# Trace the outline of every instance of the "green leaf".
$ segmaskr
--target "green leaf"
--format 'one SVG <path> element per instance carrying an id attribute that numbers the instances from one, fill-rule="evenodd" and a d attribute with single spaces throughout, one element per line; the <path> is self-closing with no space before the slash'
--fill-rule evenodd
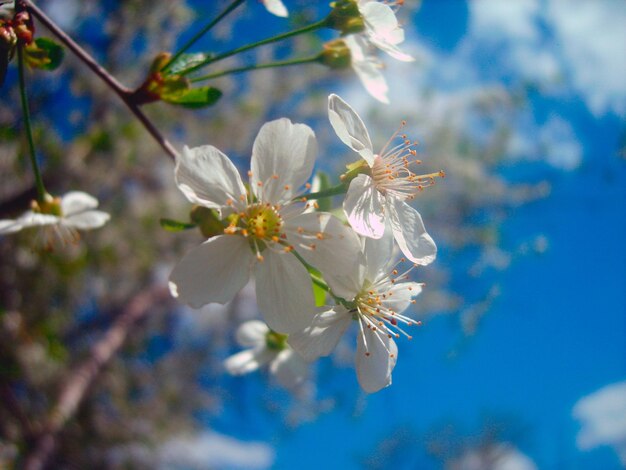
<path id="1" fill-rule="evenodd" d="M 35 39 L 34 43 L 29 46 L 25 49 L 28 57 L 28 62 L 31 66 L 45 70 L 55 70 L 62 62 L 64 55 L 64 51 L 61 46 L 51 39 L 43 37 Z"/>
<path id="2" fill-rule="evenodd" d="M 168 231 L 173 232 L 178 232 L 194 228 L 197 226 L 192 223 L 188 223 L 177 221 L 170 219 L 161 218 L 160 223 L 161 227 Z"/>
<path id="3" fill-rule="evenodd" d="M 218 89 L 211 87 L 203 87 L 199 88 L 193 88 L 175 96 L 165 95 L 161 95 L 162 100 L 172 104 L 178 105 L 189 108 L 200 108 L 213 105 L 217 102 L 222 95 L 222 92 Z"/>
<path id="4" fill-rule="evenodd" d="M 214 54 L 204 53 L 185 53 L 176 59 L 167 69 L 165 73 L 169 75 L 184 74 L 190 69 L 208 60 L 214 56 Z"/>
<path id="5" fill-rule="evenodd" d="M 190 84 L 187 78 L 178 75 L 166 77 L 164 81 L 157 89 L 158 93 L 162 100 L 169 102 L 182 98 L 186 92 L 190 90 Z"/>
<path id="6" fill-rule="evenodd" d="M 313 283 L 313 290 L 315 302 L 316 307 L 321 307 L 325 305 L 326 305 L 326 300 L 327 294 L 326 290 L 321 287 L 315 283 Z"/>

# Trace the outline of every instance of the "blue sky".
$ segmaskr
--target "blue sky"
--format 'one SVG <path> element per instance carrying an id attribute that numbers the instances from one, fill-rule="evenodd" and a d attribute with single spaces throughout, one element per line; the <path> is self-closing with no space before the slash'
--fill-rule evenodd
<path id="1" fill-rule="evenodd" d="M 507 270 L 493 272 L 488 279 L 501 288 L 475 335 L 459 345 L 459 337 L 449 318 L 439 316 L 426 323 L 412 343 L 402 343 L 392 386 L 370 397 L 359 393 L 352 369 L 346 368 L 323 386 L 339 396 L 336 408 L 289 430 L 251 406 L 238 409 L 240 402 L 262 393 L 262 383 L 248 378 L 236 379 L 231 387 L 244 389 L 234 394 L 223 416 L 209 421 L 220 431 L 246 440 L 263 441 L 274 450 L 274 468 L 362 468 L 364 461 L 376 454 L 381 442 L 401 435 L 409 442 L 387 458 L 397 468 L 441 468 L 435 461 L 423 456 L 423 436 L 443 423 L 451 423 L 465 437 L 478 436 L 486 419 L 507 416 L 525 430 L 512 442 L 541 469 L 620 469 L 617 453 L 609 445 L 583 450 L 575 441 L 580 425 L 571 413 L 578 400 L 607 385 L 626 380 L 626 248 L 626 162 L 623 154 L 626 62 L 623 55 L 625 7 L 618 1 L 578 2 L 520 0 L 513 2 L 424 1 L 413 22 L 405 21 L 408 37 L 405 49 L 417 56 L 423 66 L 417 74 L 401 73 L 402 64 L 388 64 L 388 77 L 392 90 L 389 114 L 399 116 L 410 106 L 435 106 L 444 111 L 468 94 L 496 88 L 526 91 L 524 106 L 510 118 L 515 137 L 500 171 L 509 180 L 549 181 L 549 196 L 510 210 L 500 233 L 502 244 L 513 252 L 538 233 L 547 240 L 547 249 L 541 254 L 517 257 Z M 374 106 L 356 83 L 342 91 L 357 110 Z M 460 258 L 443 245 L 439 263 L 456 263 Z M 428 101 L 419 95 L 420 86 L 434 91 Z M 459 116 L 459 125 L 472 125 L 471 116 Z M 331 365 L 328 360 L 320 365 L 319 379 Z M 436 121 L 440 111 L 434 108 L 429 115 Z M 427 145 L 426 129 L 418 131 Z"/>

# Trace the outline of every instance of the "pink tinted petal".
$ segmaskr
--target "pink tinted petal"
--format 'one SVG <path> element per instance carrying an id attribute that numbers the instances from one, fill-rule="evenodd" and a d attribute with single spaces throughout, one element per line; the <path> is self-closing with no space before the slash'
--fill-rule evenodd
<path id="1" fill-rule="evenodd" d="M 276 353 L 265 349 L 251 349 L 242 351 L 228 358 L 224 361 L 224 365 L 227 371 L 232 375 L 243 375 L 255 371 L 260 367 L 268 363 L 274 357 Z"/>
<path id="2" fill-rule="evenodd" d="M 313 130 L 304 124 L 294 124 L 288 119 L 283 118 L 264 124 L 254 142 L 251 165 L 252 174 L 251 181 L 252 191 L 261 201 L 275 204 L 288 202 L 298 194 L 299 190 L 311 176 L 317 151 L 317 143 Z"/>
<path id="3" fill-rule="evenodd" d="M 374 331 L 363 326 L 365 338 L 361 334 L 358 336 L 356 356 L 356 365 L 358 381 L 362 389 L 369 393 L 374 393 L 391 384 L 391 375 L 397 360 L 397 347 L 394 341 L 379 330 Z"/>
<path id="4" fill-rule="evenodd" d="M 212 146 L 203 146 L 192 148 L 184 147 L 183 152 L 177 159 L 175 171 L 176 184 L 190 202 L 220 211 L 231 203 L 240 204 L 242 197 L 245 197 L 246 191 L 238 171 L 234 165 L 224 153 Z"/>
<path id="5" fill-rule="evenodd" d="M 294 246 L 299 255 L 309 264 L 313 266 L 321 272 L 324 278 L 335 294 L 343 298 L 352 299 L 362 285 L 360 277 L 362 261 L 360 241 L 354 231 L 333 216 L 327 213 L 314 212 L 304 214 L 285 221 L 285 231 L 287 235 L 287 241 Z"/>
<path id="6" fill-rule="evenodd" d="M 239 345 L 243 347 L 258 347 L 265 346 L 266 336 L 269 331 L 268 327 L 264 322 L 257 320 L 250 320 L 240 325 L 236 332 L 236 339 Z"/>
<path id="7" fill-rule="evenodd" d="M 285 349 L 280 352 L 270 364 L 270 372 L 282 386 L 288 389 L 292 389 L 304 382 L 308 374 L 308 364 L 293 351 L 289 349 Z"/>
<path id="8" fill-rule="evenodd" d="M 68 217 L 72 215 L 82 213 L 91 209 L 94 209 L 98 207 L 98 202 L 96 198 L 84 192 L 78 191 L 71 191 L 63 196 L 61 199 L 61 209 L 63 217 Z"/>
<path id="9" fill-rule="evenodd" d="M 367 175 L 361 174 L 351 181 L 343 204 L 343 208 L 349 222 L 353 229 L 359 234 L 367 237 L 376 238 L 381 238 L 385 230 L 384 213 L 384 198 L 375 187 L 371 178 Z"/>
<path id="10" fill-rule="evenodd" d="M 370 167 L 372 166 L 374 161 L 373 148 L 368 132 L 363 122 L 358 114 L 345 101 L 335 94 L 331 94 L 328 99 L 328 109 L 330 122 L 337 135 L 341 141 L 360 154 Z"/>
<path id="11" fill-rule="evenodd" d="M 251 266 L 255 258 L 246 240 L 242 237 L 231 235 L 222 235 L 210 239 L 187 253 L 174 269 L 170 277 L 170 283 L 174 285 L 171 289 L 173 293 L 177 293 L 181 301 L 195 308 L 199 308 L 208 303 L 215 302 L 223 304 L 233 299 L 236 293 L 245 285 L 249 278 Z"/>
<path id="12" fill-rule="evenodd" d="M 431 263 L 435 260 L 437 251 L 436 245 L 431 236 L 427 233 L 420 215 L 416 210 L 403 201 L 396 199 L 391 201 L 387 206 L 389 219 L 395 239 L 404 255 L 411 261 L 420 265 L 427 265 Z"/>
<path id="13" fill-rule="evenodd" d="M 66 226 L 82 230 L 86 230 L 98 228 L 102 226 L 110 220 L 110 215 L 106 212 L 94 210 L 88 210 L 88 211 L 62 218 L 62 224 Z"/>
<path id="14" fill-rule="evenodd" d="M 350 324 L 352 319 L 351 315 L 348 310 L 340 306 L 336 306 L 330 310 L 316 314 L 313 318 L 311 325 L 299 332 L 289 335 L 288 342 L 306 361 L 313 361 L 322 356 L 327 356 L 333 351 Z"/>
<path id="15" fill-rule="evenodd" d="M 292 253 L 277 253 L 268 249 L 263 252 L 264 260 L 257 263 L 255 270 L 257 301 L 260 310 L 269 327 L 279 333 L 290 333 L 301 330 L 306 327 L 315 311 L 315 304 L 310 276 L 304 266 Z"/>

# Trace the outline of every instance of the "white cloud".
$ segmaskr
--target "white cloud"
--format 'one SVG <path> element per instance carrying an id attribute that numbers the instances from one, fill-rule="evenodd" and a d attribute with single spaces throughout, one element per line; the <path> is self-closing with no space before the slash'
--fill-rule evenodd
<path id="1" fill-rule="evenodd" d="M 508 443 L 502 443 L 468 450 L 459 458 L 454 460 L 446 465 L 446 470 L 537 470 L 537 467 L 531 459 Z"/>
<path id="2" fill-rule="evenodd" d="M 205 432 L 198 435 L 174 438 L 163 444 L 159 452 L 159 468 L 171 470 L 177 469 L 194 470 L 225 469 L 240 469 L 259 470 L 269 468 L 274 462 L 274 450 L 266 444 L 257 442 L 245 442 L 214 432 Z"/>
<path id="3" fill-rule="evenodd" d="M 468 4 L 470 11 L 470 21 L 469 30 L 474 35 L 479 35 L 497 40 L 505 36 L 513 40 L 532 41 L 538 39 L 538 32 L 533 22 L 539 10 L 539 2 L 535 0 L 518 0 L 511 2 L 504 2 L 500 0 L 474 0 Z"/>
<path id="4" fill-rule="evenodd" d="M 549 18 L 556 34 L 556 40 L 561 46 L 575 88 L 586 97 L 590 109 L 597 116 L 609 111 L 619 114 L 626 112 L 626 57 L 624 48 L 626 44 L 626 2 L 619 0 L 592 1 L 584 0 L 554 0 L 548 3 Z"/>
<path id="5" fill-rule="evenodd" d="M 539 132 L 540 145 L 548 163 L 557 168 L 565 170 L 572 170 L 578 167 L 582 160 L 582 147 L 577 139 L 571 126 L 568 122 L 561 118 L 553 115 L 541 128 Z"/>
<path id="6" fill-rule="evenodd" d="M 626 465 L 626 381 L 608 385 L 593 393 L 580 399 L 573 408 L 573 415 L 582 422 L 582 428 L 577 437 L 577 443 L 579 448 L 584 450 L 593 448 L 602 445 L 608 445 L 613 447 L 620 457 L 622 464 Z"/>

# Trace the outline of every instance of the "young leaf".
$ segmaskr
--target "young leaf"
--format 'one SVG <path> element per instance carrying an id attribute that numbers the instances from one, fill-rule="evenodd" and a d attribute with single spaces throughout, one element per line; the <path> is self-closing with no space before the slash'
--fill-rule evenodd
<path id="1" fill-rule="evenodd" d="M 218 89 L 211 87 L 203 87 L 199 88 L 193 88 L 176 95 L 161 95 L 162 100 L 172 104 L 178 105 L 189 108 L 200 108 L 213 105 L 217 102 L 222 95 L 222 92 Z"/>
<path id="2" fill-rule="evenodd" d="M 31 67 L 47 70 L 53 70 L 57 68 L 62 61 L 65 52 L 61 46 L 51 39 L 43 37 L 39 37 L 35 41 L 25 48 L 27 62 Z"/>
<path id="3" fill-rule="evenodd" d="M 188 54 L 183 54 L 174 61 L 167 69 L 164 73 L 168 75 L 184 74 L 188 69 L 192 68 L 214 56 L 214 54 L 202 53 L 186 53 Z"/>
<path id="4" fill-rule="evenodd" d="M 168 231 L 173 232 L 177 232 L 187 230 L 196 227 L 196 225 L 192 223 L 188 223 L 177 221 L 170 219 L 161 218 L 160 223 L 161 227 Z"/>

